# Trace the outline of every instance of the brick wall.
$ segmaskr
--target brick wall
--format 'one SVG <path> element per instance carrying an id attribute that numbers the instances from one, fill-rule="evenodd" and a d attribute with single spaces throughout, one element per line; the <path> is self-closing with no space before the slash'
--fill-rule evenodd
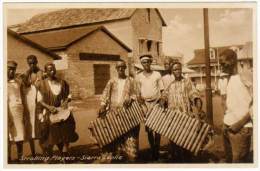
<path id="1" fill-rule="evenodd" d="M 68 56 L 68 68 L 65 72 L 65 78 L 70 84 L 72 94 L 74 98 L 79 98 L 83 99 L 95 95 L 94 75 L 93 64 L 110 64 L 110 76 L 115 78 L 116 74 L 115 65 L 117 61 L 99 61 L 79 60 L 79 53 L 87 53 L 110 54 L 115 54 L 120 55 L 123 60 L 127 61 L 127 56 L 128 52 L 114 40 L 101 30 L 99 30 L 84 38 L 70 46 L 65 52 Z"/>
<path id="2" fill-rule="evenodd" d="M 160 18 L 155 9 L 150 9 L 150 20 L 148 17 L 148 10 L 146 9 L 138 9 L 135 13 L 132 18 L 133 36 L 133 52 L 134 60 L 135 62 L 139 62 L 139 45 L 140 43 L 138 39 L 140 38 L 144 38 L 156 41 L 162 41 L 162 22 Z M 152 44 L 151 51 L 148 53 L 151 53 L 157 61 L 159 63 L 163 62 L 162 61 L 158 56 L 155 44 Z M 159 48 L 160 54 L 162 54 L 162 43 L 160 43 Z M 146 53 L 144 49 L 143 53 Z"/>

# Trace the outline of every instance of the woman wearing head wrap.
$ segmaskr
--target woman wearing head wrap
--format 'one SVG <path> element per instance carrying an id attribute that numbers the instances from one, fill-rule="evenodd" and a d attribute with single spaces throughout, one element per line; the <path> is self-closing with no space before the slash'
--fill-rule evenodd
<path id="1" fill-rule="evenodd" d="M 54 63 L 47 63 L 45 66 L 45 70 L 47 78 L 43 80 L 39 86 L 38 101 L 41 107 L 41 113 L 37 116 L 40 121 L 39 135 L 41 135 L 40 139 L 40 143 L 45 147 L 45 151 L 48 155 L 52 155 L 52 149 L 54 145 L 57 145 L 60 152 L 68 153 L 69 143 L 74 142 L 78 139 L 78 135 L 75 131 L 75 122 L 72 114 L 70 111 L 68 117 L 54 122 L 50 119 L 55 117 L 60 111 L 65 110 L 69 110 L 68 103 L 72 99 L 69 90 L 69 86 L 66 81 L 63 80 L 56 77 L 56 69 Z"/>

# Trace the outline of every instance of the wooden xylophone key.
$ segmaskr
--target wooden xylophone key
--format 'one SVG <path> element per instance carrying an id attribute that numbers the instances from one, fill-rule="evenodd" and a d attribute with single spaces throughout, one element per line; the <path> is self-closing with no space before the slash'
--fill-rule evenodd
<path id="1" fill-rule="evenodd" d="M 162 113 L 163 109 L 159 107 L 158 106 L 156 113 L 156 115 L 152 124 L 151 123 L 151 128 L 152 130 L 156 129 L 156 124 L 157 124 L 160 117 L 160 113 Z"/>
<path id="2" fill-rule="evenodd" d="M 206 124 L 203 124 L 200 131 L 199 131 L 198 135 L 195 140 L 191 148 L 191 152 L 194 152 L 203 134 L 207 126 Z"/>
<path id="3" fill-rule="evenodd" d="M 165 113 L 166 117 L 165 116 L 164 120 L 160 126 L 160 134 L 164 135 L 166 133 L 166 129 L 168 129 L 169 123 L 173 120 L 174 114 L 173 116 L 172 111 L 167 109 L 167 113 Z"/>
<path id="4" fill-rule="evenodd" d="M 157 112 L 156 108 L 153 108 L 150 112 L 149 116 L 146 121 L 145 124 L 146 126 L 151 127 L 151 125 L 156 115 L 156 110 Z"/>
<path id="5" fill-rule="evenodd" d="M 204 141 L 209 131 L 210 127 L 208 124 L 207 127 L 202 136 L 202 137 L 199 142 L 196 149 L 195 150 L 194 154 L 197 155 L 200 149 L 200 148 Z"/>
<path id="6" fill-rule="evenodd" d="M 139 110 L 137 105 L 139 105 L 135 103 L 137 102 L 133 102 L 132 106 L 131 104 L 130 111 L 132 112 L 133 124 L 134 122 L 135 127 L 139 125 L 141 121 L 141 117 L 143 116 L 140 116 L 140 114 L 138 110 Z M 136 108 L 134 107 L 137 106 Z"/>
<path id="7" fill-rule="evenodd" d="M 186 114 L 181 114 L 184 115 L 182 120 L 180 124 L 178 125 L 176 129 L 177 131 L 176 130 L 177 134 L 176 132 L 175 136 L 172 137 L 174 142 L 177 143 L 177 140 L 183 130 L 184 127 L 187 121 L 188 117 Z"/>
<path id="8" fill-rule="evenodd" d="M 176 111 L 174 111 L 168 110 L 170 111 L 169 118 L 166 122 L 162 129 L 162 134 L 165 135 L 166 135 L 167 129 L 168 131 L 170 124 L 171 126 L 171 123 L 175 121 L 177 117 Z"/>
<path id="9" fill-rule="evenodd" d="M 132 119 L 135 126 L 139 125 L 141 121 L 141 117 L 143 116 L 140 116 L 140 111 L 137 111 L 141 109 L 139 107 L 138 109 L 138 104 L 135 102 L 133 102 L 132 105 L 131 105 L 129 110 L 131 111 L 132 115 Z"/>
<path id="10" fill-rule="evenodd" d="M 200 122 L 199 120 L 195 126 L 194 124 L 194 127 L 190 141 L 188 145 L 187 149 L 191 151 L 191 149 L 198 136 L 198 133 L 197 128 Z"/>
<path id="11" fill-rule="evenodd" d="M 120 134 L 118 135 L 122 135 L 123 133 L 123 129 L 120 123 L 122 123 L 120 121 L 119 114 L 115 112 L 114 113 L 114 119 L 117 125 L 118 131 Z"/>
<path id="12" fill-rule="evenodd" d="M 143 121 L 143 115 L 142 110 L 140 106 L 137 102 L 133 102 L 132 106 L 131 104 L 131 108 L 134 112 L 134 115 L 138 122 L 139 123 Z"/>
<path id="13" fill-rule="evenodd" d="M 171 137 L 171 135 L 175 132 L 176 132 L 175 128 L 180 121 L 181 119 L 181 114 L 180 113 L 176 111 L 176 116 L 169 126 L 169 128 L 166 133 L 165 136 L 171 140 L 172 140 Z"/>
<path id="14" fill-rule="evenodd" d="M 129 107 L 126 111 L 128 118 L 128 119 L 130 123 L 131 128 L 134 128 L 136 125 L 134 121 L 136 119 L 132 118 L 134 117 L 134 111 L 132 111 L 132 107 Z"/>
<path id="15" fill-rule="evenodd" d="M 140 104 L 136 102 L 134 106 L 134 108 L 135 106 L 138 112 L 138 115 L 140 119 L 139 122 L 141 122 L 139 123 L 144 122 L 144 112 Z"/>
<path id="16" fill-rule="evenodd" d="M 90 124 L 89 128 L 91 133 L 93 137 L 95 137 L 96 140 L 98 144 L 101 144 L 101 141 L 99 135 L 98 137 L 98 133 L 96 129 L 93 121 L 91 121 Z"/>
<path id="17" fill-rule="evenodd" d="M 183 147 L 185 143 L 185 142 L 187 139 L 190 132 L 192 128 L 193 125 L 194 127 L 194 124 L 196 120 L 197 119 L 191 119 L 191 120 L 184 134 L 182 139 L 181 140 L 180 145 Z"/>
<path id="18" fill-rule="evenodd" d="M 105 120 L 104 121 L 105 124 L 108 131 L 110 137 L 112 141 L 111 142 L 115 140 L 116 138 L 116 136 L 114 132 L 112 123 L 110 122 L 108 118 L 110 116 L 107 115 Z"/>
<path id="19" fill-rule="evenodd" d="M 106 115 L 106 119 L 107 127 L 110 128 L 110 131 L 112 135 L 113 140 L 117 138 L 117 133 L 116 135 L 115 129 L 116 129 L 111 118 L 111 117 L 110 113 Z"/>
<path id="20" fill-rule="evenodd" d="M 174 141 L 175 137 L 179 131 L 178 128 L 183 122 L 185 117 L 185 115 L 184 115 L 179 112 L 179 117 L 177 121 L 173 127 L 171 127 L 171 132 L 170 139 L 175 143 L 177 142 Z"/>
<path id="21" fill-rule="evenodd" d="M 128 123 L 127 123 L 124 111 L 123 107 L 122 109 L 121 107 L 118 111 L 121 117 L 122 124 L 123 124 L 125 129 L 124 132 L 127 132 L 128 128 Z"/>
<path id="22" fill-rule="evenodd" d="M 192 140 L 195 139 L 193 138 L 197 136 L 197 133 L 196 128 L 199 123 L 198 119 L 197 121 L 196 119 L 195 123 L 192 128 L 191 131 L 190 131 L 188 136 L 185 142 L 183 147 L 188 150 L 189 150 L 190 147 L 192 143 Z"/>
<path id="23" fill-rule="evenodd" d="M 159 124 L 158 122 L 157 129 L 159 134 L 162 134 L 162 129 L 168 119 L 170 112 L 169 110 L 164 109 L 164 111 L 162 113 L 162 117 L 159 119 L 161 120 Z"/>
<path id="24" fill-rule="evenodd" d="M 112 130 L 115 137 L 118 138 L 119 136 L 118 127 L 117 129 L 117 124 L 116 124 L 114 119 L 112 113 L 109 113 L 108 116 L 109 123 L 111 124 Z"/>
<path id="25" fill-rule="evenodd" d="M 106 145 L 112 142 L 110 135 L 108 131 L 108 129 L 105 124 L 105 120 L 104 119 L 100 119 L 100 124 L 101 122 L 102 129 L 104 133 L 106 144 Z"/>
<path id="26" fill-rule="evenodd" d="M 119 114 L 118 113 L 120 121 L 120 126 L 121 126 L 123 130 L 123 133 L 124 135 L 127 131 L 126 125 L 123 117 L 122 118 L 122 113 L 121 115 L 120 110 L 117 110 L 117 111 Z"/>
<path id="27" fill-rule="evenodd" d="M 181 131 L 179 136 L 178 137 L 176 141 L 176 144 L 180 146 L 182 144 L 180 144 L 182 139 L 183 139 L 185 133 L 188 128 L 189 125 L 192 120 L 192 118 L 187 116 L 187 120 L 185 124 L 182 129 L 182 131 Z"/>
<path id="28" fill-rule="evenodd" d="M 166 115 L 165 114 L 166 110 L 162 108 L 160 108 L 161 110 L 161 112 L 156 115 L 158 115 L 158 119 L 157 117 L 155 124 L 154 125 L 154 131 L 158 133 L 159 133 L 161 123 L 162 123 L 164 118 Z"/>
<path id="29" fill-rule="evenodd" d="M 125 109 L 123 107 L 121 111 L 122 113 L 122 115 L 124 119 L 126 125 L 127 131 L 127 132 L 132 128 L 131 125 L 130 121 L 129 120 L 128 115 Z"/>
<path id="30" fill-rule="evenodd" d="M 102 127 L 100 120 L 102 119 L 98 118 L 96 121 L 97 130 L 98 130 L 102 143 L 101 146 L 103 146 L 107 144 L 106 138 L 104 133 L 103 126 Z"/>
<path id="31" fill-rule="evenodd" d="M 129 108 L 129 109 L 133 115 L 132 116 L 135 122 L 134 122 L 135 124 L 137 120 L 138 123 L 140 119 L 139 114 L 140 112 L 139 111 L 138 104 L 134 101 Z"/>

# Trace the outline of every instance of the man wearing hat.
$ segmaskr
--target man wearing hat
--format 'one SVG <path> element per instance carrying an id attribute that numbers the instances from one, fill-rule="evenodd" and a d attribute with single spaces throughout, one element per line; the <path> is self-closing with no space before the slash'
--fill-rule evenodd
<path id="1" fill-rule="evenodd" d="M 137 88 L 137 96 L 139 103 L 143 104 L 146 108 L 146 112 L 150 110 L 156 103 L 158 103 L 161 97 L 161 92 L 162 92 L 164 88 L 160 73 L 156 71 L 151 71 L 152 56 L 147 54 L 145 55 L 140 56 L 140 60 L 144 70 L 136 76 Z M 146 130 L 148 135 L 148 139 L 150 146 L 153 160 L 157 160 L 159 157 L 160 139 L 160 135 L 154 132 L 148 128 L 146 126 Z"/>
<path id="2" fill-rule="evenodd" d="M 101 106 L 99 112 L 99 117 L 105 116 L 109 112 L 115 111 L 119 108 L 123 107 L 127 107 L 131 105 L 131 100 L 135 99 L 134 90 L 134 84 L 133 80 L 124 73 L 127 67 L 125 60 L 121 60 L 116 63 L 117 77 L 110 79 L 107 84 L 105 88 L 101 97 Z M 122 153 L 126 158 L 127 162 L 132 163 L 136 161 L 138 153 L 138 142 L 139 130 L 139 126 L 133 129 L 116 141 L 104 147 L 103 147 L 101 155 L 103 159 L 112 158 L 113 153 Z M 113 162 L 108 160 L 102 160 L 103 163 L 108 163 Z"/>
<path id="3" fill-rule="evenodd" d="M 24 109 L 22 91 L 22 81 L 17 78 L 16 73 L 17 63 L 14 61 L 8 61 L 8 70 L 7 74 L 8 82 L 7 81 L 8 89 L 7 99 L 8 109 L 8 133 L 9 137 L 8 150 L 8 158 L 10 162 L 11 156 L 11 144 L 9 143 L 13 142 L 16 144 L 17 150 L 17 154 L 18 160 L 21 159 L 23 152 L 23 143 L 25 135 L 24 134 L 24 114 L 23 116 Z"/>

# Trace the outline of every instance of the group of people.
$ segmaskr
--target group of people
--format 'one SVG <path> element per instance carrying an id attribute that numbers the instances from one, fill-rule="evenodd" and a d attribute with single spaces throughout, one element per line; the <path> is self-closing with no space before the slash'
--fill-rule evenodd
<path id="1" fill-rule="evenodd" d="M 22 74 L 16 74 L 16 70 L 19 65 L 14 61 L 8 61 L 7 67 L 8 67 L 7 75 L 8 81 L 7 80 L 8 90 L 7 98 L 8 106 L 8 134 L 9 138 L 8 147 L 8 160 L 11 161 L 11 144 L 15 142 L 17 149 L 17 154 L 18 160 L 21 160 L 23 153 L 23 143 L 29 141 L 32 156 L 36 157 L 35 146 L 35 140 L 38 140 L 43 153 L 43 155 L 52 155 L 53 151 L 53 146 L 57 145 L 61 155 L 68 155 L 69 142 L 74 142 L 79 138 L 75 130 L 75 122 L 72 113 L 70 111 L 68 118 L 59 122 L 51 122 L 50 116 L 56 114 L 64 109 L 69 109 L 68 104 L 71 100 L 71 96 L 69 90 L 69 86 L 67 82 L 57 77 L 56 76 L 56 69 L 54 63 L 47 63 L 45 66 L 43 71 L 37 66 L 38 62 L 37 57 L 33 55 L 29 55 L 27 58 L 28 70 Z"/>
<path id="2" fill-rule="evenodd" d="M 35 156 L 35 144 L 34 140 L 38 139 L 44 155 L 52 155 L 53 146 L 57 145 L 61 155 L 68 155 L 69 143 L 74 142 L 79 138 L 75 130 L 75 123 L 71 110 L 68 117 L 64 120 L 53 123 L 49 118 L 64 109 L 69 109 L 68 104 L 71 99 L 68 82 L 56 77 L 56 69 L 54 63 L 49 63 L 45 64 L 44 73 L 37 65 L 38 62 L 36 56 L 31 55 L 27 57 L 27 61 L 29 68 L 24 74 L 16 75 L 17 62 L 13 61 L 8 61 L 8 124 L 9 146 L 12 141 L 16 143 L 18 159 L 23 155 L 23 143 L 27 140 L 30 144 L 32 156 Z M 166 58 L 164 62 L 166 74 L 162 76 L 159 72 L 151 70 L 153 57 L 148 54 L 140 56 L 140 61 L 144 70 L 133 77 L 125 75 L 127 66 L 125 61 L 121 60 L 116 63 L 117 77 L 110 79 L 107 84 L 101 97 L 101 102 L 98 117 L 103 117 L 110 111 L 116 110 L 118 108 L 130 106 L 133 101 L 137 101 L 142 107 L 145 114 L 144 118 L 147 119 L 150 110 L 156 105 L 158 105 L 164 108 L 177 109 L 191 117 L 195 117 L 203 122 L 207 122 L 207 117 L 205 113 L 202 109 L 202 103 L 201 96 L 199 92 L 188 78 L 183 77 L 181 63 L 170 58 Z M 225 108 L 223 136 L 224 136 L 224 145 L 227 159 L 226 162 L 243 162 L 249 152 L 250 148 L 252 132 L 252 109 L 253 104 L 252 89 L 252 78 L 246 74 L 238 74 L 237 69 L 237 57 L 235 52 L 231 50 L 227 50 L 221 54 L 220 61 L 223 71 L 228 75 L 228 80 L 225 98 Z M 139 136 L 140 126 L 138 126 L 114 142 L 106 146 L 101 149 L 101 155 L 106 157 L 123 152 L 127 162 L 136 162 L 138 157 L 139 143 Z M 161 135 L 146 127 L 145 129 L 150 147 L 149 155 L 152 161 L 158 161 L 159 155 Z M 192 158 L 192 154 L 188 151 L 178 146 L 173 142 L 169 140 L 169 151 L 172 160 L 181 163 L 186 162 L 190 162 Z"/>
<path id="3" fill-rule="evenodd" d="M 118 75 L 116 78 L 112 78 L 107 84 L 103 92 L 101 100 L 101 106 L 99 112 L 99 116 L 101 117 L 105 115 L 106 111 L 110 111 L 117 108 L 130 106 L 133 100 L 137 100 L 144 110 L 145 116 L 143 116 L 147 119 L 149 111 L 157 104 L 165 108 L 167 107 L 171 109 L 178 109 L 183 112 L 192 117 L 196 117 L 202 121 L 206 121 L 206 116 L 202 109 L 202 101 L 199 92 L 188 78 L 183 77 L 182 70 L 182 65 L 181 63 L 170 58 L 166 58 L 164 62 L 166 73 L 163 77 L 159 72 L 151 70 L 152 56 L 147 54 L 140 56 L 140 61 L 143 67 L 143 71 L 132 77 L 126 75 L 125 71 L 127 66 L 125 61 L 120 61 L 116 63 L 116 68 Z M 123 152 L 128 162 L 134 162 L 138 157 L 138 140 L 140 127 L 136 127 L 120 139 L 102 149 L 104 155 L 112 155 L 118 153 Z M 157 161 L 159 158 L 159 154 L 161 135 L 146 127 L 145 128 L 147 134 L 150 147 L 150 151 L 149 153 L 152 161 Z M 191 153 L 177 146 L 172 142 L 170 142 L 172 158 L 179 162 L 186 162 L 190 161 Z"/>
<path id="4" fill-rule="evenodd" d="M 136 100 L 144 107 L 145 119 L 154 105 L 159 105 L 164 108 L 177 109 L 190 116 L 198 119 L 202 122 L 208 122 L 206 113 L 202 109 L 202 101 L 200 93 L 195 87 L 189 78 L 185 78 L 182 73 L 182 64 L 170 58 L 165 59 L 164 64 L 166 73 L 163 77 L 159 72 L 151 70 L 152 56 L 147 54 L 139 57 L 144 70 L 133 77 L 126 76 L 125 72 L 126 68 L 126 61 L 121 61 L 117 62 L 116 69 L 118 73 L 118 77 L 110 79 L 103 93 L 101 100 L 101 107 L 99 111 L 100 118 L 105 115 L 107 111 L 120 107 L 126 107 L 131 105 L 131 101 Z M 238 73 L 237 66 L 237 55 L 233 50 L 227 49 L 220 56 L 220 62 L 223 72 L 227 75 L 228 81 L 224 98 L 222 98 L 225 110 L 223 123 L 224 123 L 223 131 L 225 155 L 226 157 L 225 162 L 232 163 L 246 162 L 250 149 L 252 134 L 252 115 L 253 111 L 252 80 L 252 73 Z M 117 141 L 109 145 L 102 149 L 103 155 L 111 155 L 122 152 L 124 153 L 128 162 L 135 162 L 138 157 L 138 140 L 140 127 L 137 127 Z M 171 160 L 178 163 L 187 163 L 192 162 L 193 156 L 190 152 L 178 146 L 173 142 L 169 140 L 169 151 Z M 145 127 L 150 148 L 149 156 L 152 161 L 158 161 L 159 157 L 160 142 L 161 136 L 157 133 L 147 127 Z"/>

